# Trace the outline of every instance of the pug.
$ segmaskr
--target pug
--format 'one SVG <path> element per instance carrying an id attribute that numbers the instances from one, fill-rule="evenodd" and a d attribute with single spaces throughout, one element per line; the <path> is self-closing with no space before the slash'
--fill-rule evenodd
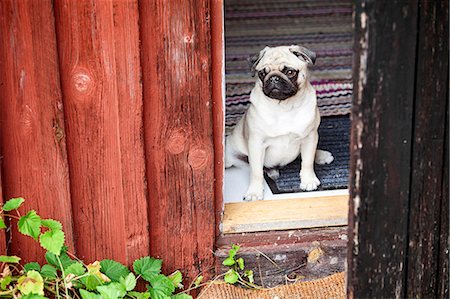
<path id="1" fill-rule="evenodd" d="M 331 163 L 334 159 L 331 153 L 327 151 L 317 150 L 318 136 L 318 129 L 320 122 L 320 117 L 315 91 L 308 79 L 308 66 L 315 63 L 316 55 L 313 51 L 298 45 L 290 46 L 266 47 L 257 55 L 251 59 L 252 71 L 253 76 L 257 75 L 256 83 L 250 94 L 250 106 L 226 140 L 225 153 L 225 167 L 238 166 L 248 162 L 250 166 L 250 183 L 244 199 L 248 201 L 259 200 L 263 199 L 264 177 L 264 171 L 273 179 L 277 179 L 279 175 L 279 169 L 293 161 L 301 154 L 300 188 L 305 191 L 313 191 L 321 184 L 314 171 L 314 162 L 321 164 Z"/>

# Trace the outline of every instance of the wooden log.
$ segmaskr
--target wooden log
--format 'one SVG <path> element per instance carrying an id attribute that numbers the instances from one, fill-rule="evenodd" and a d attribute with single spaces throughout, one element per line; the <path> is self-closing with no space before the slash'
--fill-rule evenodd
<path id="1" fill-rule="evenodd" d="M 145 164 L 143 118 L 143 109 L 139 43 L 139 21 L 138 0 L 122 1 L 113 1 L 114 33 L 114 46 L 117 77 L 117 91 L 118 97 L 121 163 L 123 194 L 125 209 L 125 222 L 127 238 L 126 246 L 128 265 L 136 259 L 149 254 L 149 241 L 147 207 L 147 189 L 145 173 Z"/>
<path id="2" fill-rule="evenodd" d="M 201 272 L 213 269 L 214 258 L 212 253 L 215 231 L 214 188 L 214 159 L 210 69 L 211 71 L 210 32 L 210 16 L 209 1 L 160 1 L 140 1 L 141 51 L 143 78 L 145 137 L 147 164 L 147 178 L 149 189 L 149 210 L 151 251 L 152 255 L 164 259 L 163 270 L 169 272 L 175 269 L 183 269 L 188 281 Z"/>
<path id="3" fill-rule="evenodd" d="M 137 10 L 135 1 L 56 1 L 55 6 L 57 30 L 65 109 L 69 158 L 74 215 L 75 237 L 79 256 L 88 261 L 104 258 L 110 258 L 125 263 L 138 256 L 148 253 L 147 225 L 141 126 L 142 105 L 140 95 L 138 56 Z"/>
<path id="4" fill-rule="evenodd" d="M 62 99 L 61 95 L 52 1 L 48 0 L 38 1 L 6 1 L 0 1 L 0 104 L 1 155 L 3 159 L 3 190 L 5 199 L 22 196 L 26 199 L 25 207 L 36 209 L 43 218 L 53 218 L 62 222 L 66 235 L 66 243 L 73 249 L 71 206 Z M 23 236 L 13 231 L 12 236 L 11 253 L 21 256 L 25 262 L 32 260 L 43 262 L 43 251 L 37 243 L 29 237 Z"/>
<path id="5" fill-rule="evenodd" d="M 418 2 L 414 1 L 357 1 L 355 7 L 354 82 L 354 97 L 352 117 L 350 196 L 348 270 L 348 294 L 350 298 L 401 298 L 406 296 L 406 256 L 408 241 L 408 223 L 411 165 L 413 122 Z"/>
<path id="6" fill-rule="evenodd" d="M 419 4 L 418 47 L 416 67 L 414 123 L 412 162 L 411 191 L 409 222 L 409 238 L 407 256 L 407 298 L 438 298 L 440 266 L 439 251 L 449 247 L 440 248 L 441 239 L 448 239 L 448 227 L 442 231 L 440 225 L 446 215 L 448 219 L 448 208 L 441 211 L 441 204 L 448 200 L 448 196 L 443 196 L 442 191 L 444 164 L 445 119 L 446 115 L 448 84 L 448 1 L 421 1 Z"/>

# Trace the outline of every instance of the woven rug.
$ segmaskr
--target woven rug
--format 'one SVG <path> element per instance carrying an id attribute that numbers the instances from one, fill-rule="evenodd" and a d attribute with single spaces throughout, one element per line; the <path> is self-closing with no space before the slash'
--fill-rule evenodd
<path id="1" fill-rule="evenodd" d="M 351 106 L 352 86 L 351 76 L 353 32 L 352 27 L 352 0 L 336 0 L 332 1 L 324 0 L 225 0 L 225 43 L 226 87 L 226 122 L 227 132 L 236 124 L 249 105 L 249 95 L 256 79 L 250 76 L 250 67 L 247 61 L 248 57 L 256 54 L 267 45 L 272 46 L 298 44 L 305 46 L 316 52 L 317 56 L 316 64 L 310 68 L 311 72 L 311 81 L 317 92 L 318 104 L 322 116 L 349 114 Z"/>
<path id="2" fill-rule="evenodd" d="M 281 299 L 335 299 L 346 298 L 345 289 L 345 278 L 344 271 L 324 278 L 312 281 L 295 283 L 295 284 L 281 286 L 272 289 L 260 290 L 248 290 L 226 284 L 213 284 L 204 288 L 198 297 L 200 299 Z"/>
<path id="3" fill-rule="evenodd" d="M 348 187 L 349 165 L 349 148 L 350 120 L 348 116 L 323 117 L 319 129 L 319 141 L 318 148 L 324 150 L 330 151 L 334 157 L 334 161 L 330 164 L 320 165 L 315 164 L 315 172 L 321 183 L 318 190 L 346 189 Z M 294 161 L 279 170 L 280 176 L 275 182 L 266 176 L 266 180 L 273 194 L 303 192 L 300 189 L 300 180 L 299 173 L 301 161 L 300 157 Z"/>

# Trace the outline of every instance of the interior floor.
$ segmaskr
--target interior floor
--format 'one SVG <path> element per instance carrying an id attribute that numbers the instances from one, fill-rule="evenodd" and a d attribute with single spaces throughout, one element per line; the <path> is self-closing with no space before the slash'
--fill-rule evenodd
<path id="1" fill-rule="evenodd" d="M 352 18 L 352 0 L 327 1 L 323 0 L 225 0 L 225 68 L 226 90 L 226 136 L 231 131 L 248 107 L 250 92 L 254 85 L 255 78 L 251 76 L 248 58 L 257 53 L 266 46 L 300 44 L 316 52 L 317 56 L 316 64 L 310 67 L 310 80 L 317 92 L 318 105 L 322 118 L 320 132 L 319 148 L 332 152 L 336 159 L 332 164 L 316 167 L 317 174 L 322 183 L 320 190 L 346 189 L 348 185 L 349 138 L 350 126 L 349 114 L 351 109 L 352 89 L 352 45 L 353 41 Z M 274 181 L 266 177 L 265 192 L 265 199 L 279 198 L 282 193 L 293 194 L 298 198 L 300 177 L 298 176 L 300 160 L 298 159 L 280 170 L 280 178 Z M 248 175 L 238 175 L 239 179 L 233 177 L 238 173 L 243 174 L 249 171 L 231 168 L 225 171 L 225 202 L 241 200 L 246 190 L 237 191 L 236 185 L 248 180 Z M 283 197 L 293 198 L 289 194 Z"/>

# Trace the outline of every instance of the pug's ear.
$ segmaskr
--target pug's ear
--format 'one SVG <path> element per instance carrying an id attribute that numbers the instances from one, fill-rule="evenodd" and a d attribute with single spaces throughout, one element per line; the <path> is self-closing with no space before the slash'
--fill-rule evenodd
<path id="1" fill-rule="evenodd" d="M 251 67 L 251 73 L 252 77 L 254 77 L 256 72 L 256 67 L 263 57 L 268 48 L 270 47 L 266 46 L 263 50 L 259 51 L 261 52 L 248 58 L 248 62 Z"/>
<path id="2" fill-rule="evenodd" d="M 296 45 L 294 45 L 289 48 L 289 49 L 291 52 L 299 58 L 307 62 L 307 63 L 314 64 L 316 59 L 316 53 L 304 47 Z"/>

